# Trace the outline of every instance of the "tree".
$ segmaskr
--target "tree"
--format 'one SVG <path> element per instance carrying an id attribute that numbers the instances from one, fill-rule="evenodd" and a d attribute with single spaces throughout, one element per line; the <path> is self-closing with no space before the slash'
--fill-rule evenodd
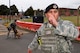
<path id="1" fill-rule="evenodd" d="M 0 5 L 0 15 L 8 15 L 9 13 L 9 8 L 5 5 Z"/>
<path id="2" fill-rule="evenodd" d="M 43 16 L 43 10 L 38 9 L 36 12 L 36 15 L 39 16 Z"/>
<path id="3" fill-rule="evenodd" d="M 11 5 L 13 6 L 10 6 L 10 13 L 11 15 L 15 15 L 16 12 L 18 15 L 18 10 L 16 6 L 15 5 Z"/>
<path id="4" fill-rule="evenodd" d="M 34 11 L 32 7 L 32 6 L 26 10 L 24 14 L 26 16 L 33 16 L 34 15 Z"/>

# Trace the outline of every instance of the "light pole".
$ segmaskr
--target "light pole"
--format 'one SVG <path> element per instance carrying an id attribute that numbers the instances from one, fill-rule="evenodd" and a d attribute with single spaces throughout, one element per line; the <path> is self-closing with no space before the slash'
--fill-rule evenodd
<path id="1" fill-rule="evenodd" d="M 77 26 L 79 26 L 79 15 L 80 11 L 79 13 L 80 7 L 80 5 L 77 10 L 78 14 L 77 15 Z"/>
<path id="2" fill-rule="evenodd" d="M 10 0 L 9 1 L 9 16 L 11 12 L 10 9 Z"/>
<path id="3" fill-rule="evenodd" d="M 8 18 L 10 22 L 11 20 L 11 11 L 10 7 L 11 3 L 11 0 L 9 0 L 9 18 Z"/>

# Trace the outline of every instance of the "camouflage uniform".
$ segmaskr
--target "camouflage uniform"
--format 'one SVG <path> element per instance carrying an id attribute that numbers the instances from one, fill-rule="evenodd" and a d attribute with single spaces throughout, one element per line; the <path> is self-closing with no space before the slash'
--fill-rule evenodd
<path id="1" fill-rule="evenodd" d="M 17 34 L 16 29 L 17 31 L 16 26 L 16 20 L 15 20 L 11 22 L 7 28 L 8 30 L 7 38 L 9 38 L 9 36 L 12 29 L 14 33 L 14 37 L 16 37 L 16 32 Z"/>
<path id="2" fill-rule="evenodd" d="M 45 23 L 40 27 L 35 36 L 33 40 L 29 46 L 27 47 L 30 48 L 32 50 L 37 49 L 37 48 L 41 49 L 43 53 L 71 53 L 70 48 L 71 50 L 71 40 L 73 40 L 78 37 L 79 33 L 78 29 L 69 21 L 66 20 L 64 21 L 60 19 L 58 19 L 58 26 L 56 27 L 52 26 L 49 22 Z"/>

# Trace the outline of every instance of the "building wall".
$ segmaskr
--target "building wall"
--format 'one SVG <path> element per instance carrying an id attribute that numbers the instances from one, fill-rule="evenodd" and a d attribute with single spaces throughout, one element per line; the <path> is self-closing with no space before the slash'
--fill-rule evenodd
<path id="1" fill-rule="evenodd" d="M 60 8 L 59 11 L 60 11 L 60 15 L 71 16 L 72 15 L 77 16 L 78 12 L 77 9 L 73 9 L 65 8 Z"/>

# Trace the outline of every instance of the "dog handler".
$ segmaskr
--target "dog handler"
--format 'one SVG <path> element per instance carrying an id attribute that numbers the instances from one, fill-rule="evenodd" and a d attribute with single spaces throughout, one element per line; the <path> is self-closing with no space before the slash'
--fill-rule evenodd
<path id="1" fill-rule="evenodd" d="M 17 22 L 16 18 L 13 22 L 11 22 L 7 28 L 8 30 L 7 38 L 9 38 L 10 31 L 13 30 L 14 34 L 14 38 L 16 38 L 17 31 L 15 30 L 17 30 L 16 27 L 16 20 Z"/>

